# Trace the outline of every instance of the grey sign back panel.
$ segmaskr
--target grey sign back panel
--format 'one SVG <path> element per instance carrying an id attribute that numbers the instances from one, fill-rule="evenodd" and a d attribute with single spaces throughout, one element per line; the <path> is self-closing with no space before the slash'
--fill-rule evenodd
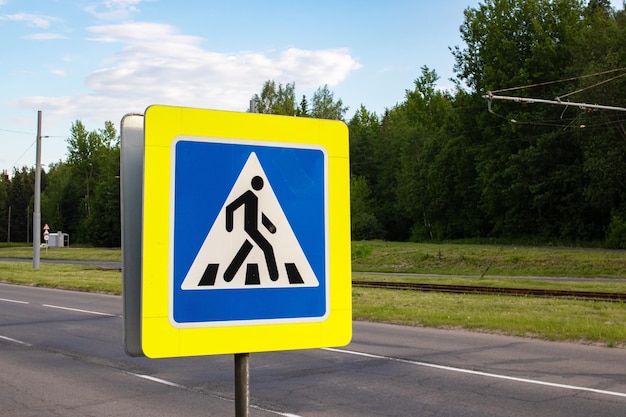
<path id="1" fill-rule="evenodd" d="M 144 116 L 137 114 L 128 114 L 121 119 L 120 161 L 121 213 L 122 237 L 122 276 L 123 310 L 124 321 L 123 323 L 124 349 L 129 356 L 143 356 L 141 341 L 141 309 L 142 245 L 142 214 L 144 142 Z"/>

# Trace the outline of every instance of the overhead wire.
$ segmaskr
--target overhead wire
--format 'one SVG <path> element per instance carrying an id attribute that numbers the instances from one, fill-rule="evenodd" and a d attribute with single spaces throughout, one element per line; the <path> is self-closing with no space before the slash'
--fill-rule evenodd
<path id="1" fill-rule="evenodd" d="M 23 158 L 30 149 L 34 146 L 37 141 L 37 139 L 35 139 L 30 145 L 14 162 L 11 166 L 16 167 L 18 162 Z"/>
<path id="2" fill-rule="evenodd" d="M 16 167 L 19 162 L 28 152 L 35 144 L 37 141 L 36 137 L 35 139 L 24 151 L 11 165 L 12 167 Z M 0 131 L 10 133 L 36 136 L 36 133 L 0 128 Z M 46 135 L 40 137 L 44 138 L 63 138 L 67 136 L 60 135 Z"/>
<path id="3" fill-rule="evenodd" d="M 484 98 L 488 99 L 488 111 L 492 114 L 507 120 L 511 123 L 518 123 L 544 125 L 544 123 L 538 122 L 523 122 L 500 115 L 495 112 L 492 107 L 492 102 L 494 99 L 501 100 L 507 100 L 522 103 L 534 104 L 538 103 L 547 104 L 555 104 L 567 106 L 561 114 L 561 119 L 569 106 L 577 107 L 581 110 L 601 110 L 626 111 L 624 107 L 602 105 L 564 101 L 562 99 L 570 96 L 599 86 L 626 76 L 626 67 L 598 72 L 590 74 L 545 82 L 496 90 L 488 91 Z M 498 96 L 493 93 L 509 92 L 522 89 L 526 89 L 576 80 L 614 73 L 617 72 L 624 72 L 618 75 L 557 97 L 553 100 L 508 96 Z M 573 122 L 564 127 L 565 130 L 572 125 Z M 582 124 L 581 127 L 586 127 Z"/>
<path id="4" fill-rule="evenodd" d="M 488 107 L 491 114 L 502 119 L 506 122 L 500 125 L 486 127 L 490 130 L 501 129 L 510 124 L 548 126 L 562 128 L 564 131 L 574 126 L 581 129 L 590 129 L 604 126 L 617 125 L 626 121 L 625 119 L 620 119 L 605 121 L 598 123 L 586 123 L 575 126 L 576 121 L 586 114 L 585 110 L 580 112 L 574 117 L 564 118 L 564 116 L 570 106 L 575 108 L 579 103 L 564 101 L 562 103 L 565 107 L 558 119 L 539 120 L 531 121 L 524 121 L 510 118 L 497 113 L 491 107 L 492 101 L 488 100 Z M 516 90 L 575 80 L 622 71 L 626 71 L 625 67 L 581 76 L 522 86 L 490 91 L 492 93 Z M 449 132 L 444 136 L 450 138 L 462 134 L 483 131 L 483 127 L 456 132 Z M 587 88 L 591 88 L 605 83 L 621 77 L 626 76 L 626 72 L 625 73 L 597 83 Z M 475 148 L 475 143 L 464 147 L 460 147 L 460 149 L 466 149 Z M 503 142 L 516 142 L 518 139 L 503 140 Z M 461 110 L 458 108 L 450 108 L 451 112 Z M 577 91 L 561 96 L 566 97 L 577 92 Z M 530 136 L 530 138 L 536 138 L 541 135 Z"/>
<path id="5" fill-rule="evenodd" d="M 586 87 L 577 90 L 567 94 L 556 97 L 556 99 L 560 101 L 561 99 L 569 96 L 589 89 L 594 88 L 601 85 L 622 77 L 626 76 L 626 72 L 624 73 L 619 75 Z"/>
<path id="6" fill-rule="evenodd" d="M 29 132 L 19 131 L 6 129 L 0 128 L 0 131 L 12 133 L 22 134 L 29 135 L 35 135 L 35 133 Z"/>
<path id="7" fill-rule="evenodd" d="M 498 93 L 523 89 L 531 88 L 548 85 L 564 82 L 574 81 L 580 79 L 592 77 L 620 71 L 626 71 L 626 66 L 621 68 L 604 71 L 570 78 L 555 80 L 545 82 L 530 84 L 522 86 L 508 88 L 496 90 L 491 90 L 492 93 Z"/>

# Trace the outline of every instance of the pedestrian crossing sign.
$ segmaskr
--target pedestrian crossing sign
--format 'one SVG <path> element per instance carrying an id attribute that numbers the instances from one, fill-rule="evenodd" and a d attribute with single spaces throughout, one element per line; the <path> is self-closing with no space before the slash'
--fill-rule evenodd
<path id="1" fill-rule="evenodd" d="M 346 345 L 351 337 L 351 299 L 348 140 L 345 123 L 335 121 L 151 105 L 145 115 L 142 293 L 142 349 L 147 356 L 164 357 L 297 349 Z"/>
<path id="2" fill-rule="evenodd" d="M 241 156 L 248 156 L 242 170 L 214 220 L 212 225 L 190 268 L 181 261 L 181 270 L 174 272 L 174 289 L 184 295 L 188 290 L 225 289 L 284 288 L 294 289 L 321 286 L 316 276 L 325 277 L 325 266 L 322 262 L 325 258 L 324 238 L 313 243 L 312 251 L 318 250 L 321 256 L 312 259 L 319 261 L 316 274 L 309 263 L 269 182 L 256 155 L 262 148 L 252 152 L 245 145 L 241 150 Z M 307 189 L 298 189 L 304 199 L 318 201 L 318 205 L 299 206 L 297 216 L 318 223 L 313 236 L 320 235 L 324 228 L 323 183 L 310 182 Z M 201 206 L 205 211 L 208 202 L 199 203 L 197 197 L 191 198 L 185 193 L 179 193 L 180 198 L 192 206 Z M 175 210 L 175 222 L 182 225 L 190 209 L 184 210 L 180 201 L 181 214 L 177 218 Z M 184 177 L 185 165 L 180 171 L 180 188 L 190 183 Z M 312 150 L 312 162 L 324 156 L 322 150 Z M 258 318 L 270 316 L 269 307 L 263 305 Z M 182 247 L 189 239 L 178 236 L 179 242 L 175 242 L 175 247 Z M 206 152 L 219 160 L 220 151 L 210 151 L 210 145 Z M 256 294 L 246 306 L 251 307 L 259 300 Z M 185 277 L 180 286 L 177 281 L 175 272 L 181 272 L 180 277 Z M 181 143 L 176 147 L 193 146 L 195 142 Z M 321 297 L 319 307 L 325 306 L 325 297 Z M 314 164 L 310 168 L 320 168 L 324 163 Z M 281 148 L 279 154 L 293 156 L 290 152 L 284 154 Z M 180 158 L 187 160 L 193 153 Z M 270 155 L 274 153 L 274 148 L 269 148 Z M 192 232 L 195 228 L 187 228 L 187 232 Z M 272 165 L 282 168 L 282 163 Z M 312 233 L 302 233 L 303 238 Z M 319 295 L 326 294 L 323 288 Z M 311 211 L 303 216 L 305 210 Z M 193 247 L 188 253 L 194 253 Z M 180 205 L 175 201 L 175 208 Z M 283 305 L 279 302 L 274 307 Z M 231 241 L 231 245 L 223 244 Z"/>

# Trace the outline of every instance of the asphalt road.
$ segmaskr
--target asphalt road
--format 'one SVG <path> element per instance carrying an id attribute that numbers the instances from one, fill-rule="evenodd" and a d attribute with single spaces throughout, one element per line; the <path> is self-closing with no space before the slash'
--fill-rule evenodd
<path id="1" fill-rule="evenodd" d="M 539 341 L 492 335 L 356 322 L 352 344 L 342 348 L 252 354 L 250 359 L 251 405 L 250 416 L 330 417 L 405 416 L 498 416 L 603 417 L 624 415 L 626 408 L 626 350 Z M 234 416 L 233 357 L 229 355 L 156 360 L 126 357 L 122 348 L 122 302 L 121 297 L 0 284 L 0 416 L 134 416 Z"/>

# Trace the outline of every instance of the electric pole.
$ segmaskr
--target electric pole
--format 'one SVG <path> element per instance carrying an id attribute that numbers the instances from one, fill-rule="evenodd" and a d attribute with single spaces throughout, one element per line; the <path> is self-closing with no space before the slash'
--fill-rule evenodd
<path id="1" fill-rule="evenodd" d="M 39 269 L 40 259 L 41 226 L 41 210 L 40 206 L 41 204 L 40 200 L 41 192 L 41 143 L 42 137 L 41 133 L 42 115 L 42 111 L 38 110 L 37 133 L 36 156 L 35 186 L 34 195 L 33 235 L 33 269 Z"/>

